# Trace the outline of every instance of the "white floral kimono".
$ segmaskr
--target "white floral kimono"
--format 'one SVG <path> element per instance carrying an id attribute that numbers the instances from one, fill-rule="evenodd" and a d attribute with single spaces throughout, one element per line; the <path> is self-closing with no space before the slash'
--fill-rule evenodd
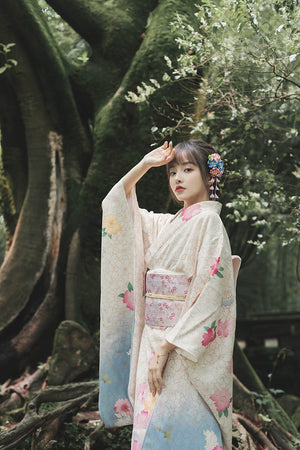
<path id="1" fill-rule="evenodd" d="M 231 450 L 232 410 L 232 358 L 235 324 L 235 293 L 230 243 L 219 215 L 221 208 L 220 203 L 212 201 L 200 202 L 180 211 L 175 215 L 150 213 L 138 207 L 134 191 L 127 201 L 121 180 L 110 192 L 103 202 L 103 229 L 101 276 L 100 373 L 100 389 L 99 406 L 101 416 L 106 426 L 113 427 L 133 423 L 132 449 L 182 449 Z M 169 355 L 163 376 L 164 387 L 161 394 L 153 398 L 148 385 L 148 365 L 157 345 L 164 339 L 177 346 Z"/>

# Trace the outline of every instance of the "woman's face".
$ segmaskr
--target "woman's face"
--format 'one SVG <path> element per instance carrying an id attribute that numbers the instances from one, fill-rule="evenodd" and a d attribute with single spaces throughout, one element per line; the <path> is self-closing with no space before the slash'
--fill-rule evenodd
<path id="1" fill-rule="evenodd" d="M 184 208 L 185 208 L 199 202 L 209 200 L 209 196 L 207 187 L 207 183 L 204 182 L 199 168 L 196 164 L 184 159 L 183 161 L 177 164 L 177 163 L 172 166 L 172 162 L 170 163 L 171 167 L 169 169 L 169 181 L 171 189 L 178 201 L 184 201 Z"/>

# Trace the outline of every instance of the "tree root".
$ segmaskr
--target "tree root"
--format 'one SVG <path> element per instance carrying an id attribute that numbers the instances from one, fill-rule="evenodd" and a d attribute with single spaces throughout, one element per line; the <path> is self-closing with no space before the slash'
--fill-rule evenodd
<path id="1" fill-rule="evenodd" d="M 238 420 L 243 426 L 250 434 L 252 438 L 253 438 L 269 450 L 278 450 L 278 447 L 275 447 L 272 443 L 260 428 L 248 419 L 243 416 L 239 414 L 235 414 L 235 415 Z"/>
<path id="2" fill-rule="evenodd" d="M 239 415 L 235 413 L 233 413 L 233 429 L 239 433 L 241 435 L 238 437 L 236 436 L 238 446 L 237 447 L 233 445 L 231 450 L 239 450 L 240 446 L 239 443 L 242 443 L 244 449 L 245 448 L 247 443 L 247 449 L 250 450 L 256 450 L 257 448 L 252 438 L 249 433 L 240 422 L 239 419 Z M 233 436 L 233 442 L 235 442 L 235 436 Z"/>
<path id="3" fill-rule="evenodd" d="M 279 448 L 282 450 L 300 449 L 300 442 L 298 432 L 294 435 L 285 429 L 279 422 L 281 411 L 281 407 L 276 408 L 277 402 L 268 391 L 264 392 L 265 405 L 257 405 L 255 401 L 255 393 L 249 391 L 238 378 L 234 375 L 234 406 L 235 410 L 242 411 L 242 415 L 238 413 L 234 415 L 236 420 L 241 424 L 252 438 L 261 445 L 269 450 L 275 450 Z M 294 424 L 290 420 L 289 428 L 295 428 Z M 285 424 L 288 418 L 285 418 Z M 237 426 L 240 432 L 240 428 Z"/>
<path id="4" fill-rule="evenodd" d="M 12 380 L 8 380 L 2 385 L 0 395 L 0 415 L 4 415 L 8 413 L 13 414 L 14 411 L 18 412 L 25 404 L 29 397 L 30 390 L 37 389 L 41 389 L 45 382 L 45 378 L 48 372 L 49 366 L 48 362 L 39 368 L 32 374 L 25 373 L 17 380 L 15 380 L 13 384 L 10 384 Z"/>
<path id="5" fill-rule="evenodd" d="M 54 425 L 54 420 L 64 418 L 68 413 L 73 412 L 91 401 L 97 399 L 99 386 L 97 381 L 90 381 L 92 382 L 74 383 L 53 388 L 49 388 L 41 391 L 29 402 L 26 413 L 22 421 L 9 430 L 0 433 L 0 450 L 5 450 L 14 449 L 16 445 L 20 443 L 37 429 L 45 424 L 50 422 Z M 43 413 L 39 413 L 40 406 L 47 402 L 64 402 L 61 406 L 47 411 Z M 49 439 L 53 441 L 53 433 L 49 433 Z M 43 439 L 43 448 L 45 448 L 45 439 Z"/>
<path id="6" fill-rule="evenodd" d="M 50 448 L 58 442 L 55 439 L 61 426 L 63 422 L 64 417 L 58 417 L 45 424 L 39 433 L 36 432 L 32 440 L 31 446 L 31 450 L 42 450 L 46 448 Z"/>
<path id="7" fill-rule="evenodd" d="M 16 419 L 23 417 L 21 421 L 13 427 L 0 433 L 0 450 L 6 450 L 13 449 L 31 434 L 32 438 L 32 450 L 50 449 L 55 447 L 58 433 L 68 414 L 74 415 L 80 410 L 86 409 L 87 418 L 92 416 L 89 411 L 94 410 L 99 388 L 98 381 L 65 384 L 44 389 L 48 366 L 47 363 L 31 375 L 27 374 L 11 384 L 10 380 L 1 387 L 2 403 L 0 407 L 4 414 L 8 411 L 10 416 L 14 415 Z M 234 430 L 233 449 L 263 450 L 262 449 L 274 450 L 278 449 L 285 450 L 300 448 L 298 437 L 285 430 L 277 420 L 277 416 L 272 414 L 261 405 L 257 405 L 255 394 L 248 389 L 234 376 L 234 403 L 233 426 Z M 100 443 L 104 445 L 102 424 L 88 435 L 85 448 L 93 448 Z M 16 411 L 11 411 L 11 407 L 19 407 L 23 407 Z M 39 389 L 35 396 L 30 399 L 35 389 Z M 49 409 L 49 404 L 54 402 L 58 404 Z M 47 403 L 47 410 L 42 406 Z M 26 402 L 27 408 L 23 418 Z M 276 403 L 275 398 L 271 400 Z"/>

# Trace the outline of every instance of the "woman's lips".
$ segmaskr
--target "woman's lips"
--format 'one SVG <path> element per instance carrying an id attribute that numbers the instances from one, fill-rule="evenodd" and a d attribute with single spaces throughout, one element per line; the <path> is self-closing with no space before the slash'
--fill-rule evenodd
<path id="1" fill-rule="evenodd" d="M 184 190 L 184 189 L 186 189 L 181 186 L 177 186 L 176 188 L 176 192 L 180 192 Z"/>

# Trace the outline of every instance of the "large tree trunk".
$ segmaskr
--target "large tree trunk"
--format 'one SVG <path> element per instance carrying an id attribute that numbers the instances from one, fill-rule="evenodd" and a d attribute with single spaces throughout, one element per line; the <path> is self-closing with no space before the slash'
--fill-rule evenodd
<path id="1" fill-rule="evenodd" d="M 68 180 L 72 172 L 72 183 L 80 180 L 80 162 L 82 145 L 87 140 L 76 109 L 69 81 L 62 67 L 57 50 L 53 46 L 37 7 L 29 2 L 21 1 L 16 4 L 2 1 L 0 19 L 1 25 L 1 40 L 16 43 L 15 57 L 18 62 L 17 68 L 6 75 L 1 86 L 1 93 L 6 99 L 6 91 L 9 91 L 11 101 L 7 106 L 11 115 L 18 113 L 16 117 L 17 128 L 13 134 L 12 123 L 7 121 L 6 111 L 1 100 L 1 126 L 3 137 L 3 157 L 4 167 L 15 204 L 15 224 L 8 223 L 9 230 L 13 235 L 11 243 L 0 272 L 0 300 L 2 313 L 0 318 L 1 348 L 0 364 L 2 377 L 23 367 L 29 355 L 34 358 L 40 357 L 41 351 L 45 345 L 48 352 L 52 340 L 45 341 L 53 332 L 63 313 L 63 289 L 58 287 L 58 273 L 59 261 L 64 259 L 61 237 L 65 220 L 66 206 L 72 207 L 66 194 L 66 188 L 74 194 L 68 185 Z M 58 125 L 64 112 L 67 116 L 64 126 L 63 140 L 52 130 L 59 130 Z M 47 73 L 45 65 L 35 65 L 40 55 L 46 60 L 50 70 Z M 54 104 L 62 95 L 64 90 L 64 104 Z M 68 138 L 74 133 L 72 140 L 74 144 L 71 153 Z M 9 157 L 9 151 L 14 148 L 13 157 Z M 21 129 L 22 133 L 16 137 L 16 133 Z M 66 84 L 70 88 L 65 92 Z"/>

